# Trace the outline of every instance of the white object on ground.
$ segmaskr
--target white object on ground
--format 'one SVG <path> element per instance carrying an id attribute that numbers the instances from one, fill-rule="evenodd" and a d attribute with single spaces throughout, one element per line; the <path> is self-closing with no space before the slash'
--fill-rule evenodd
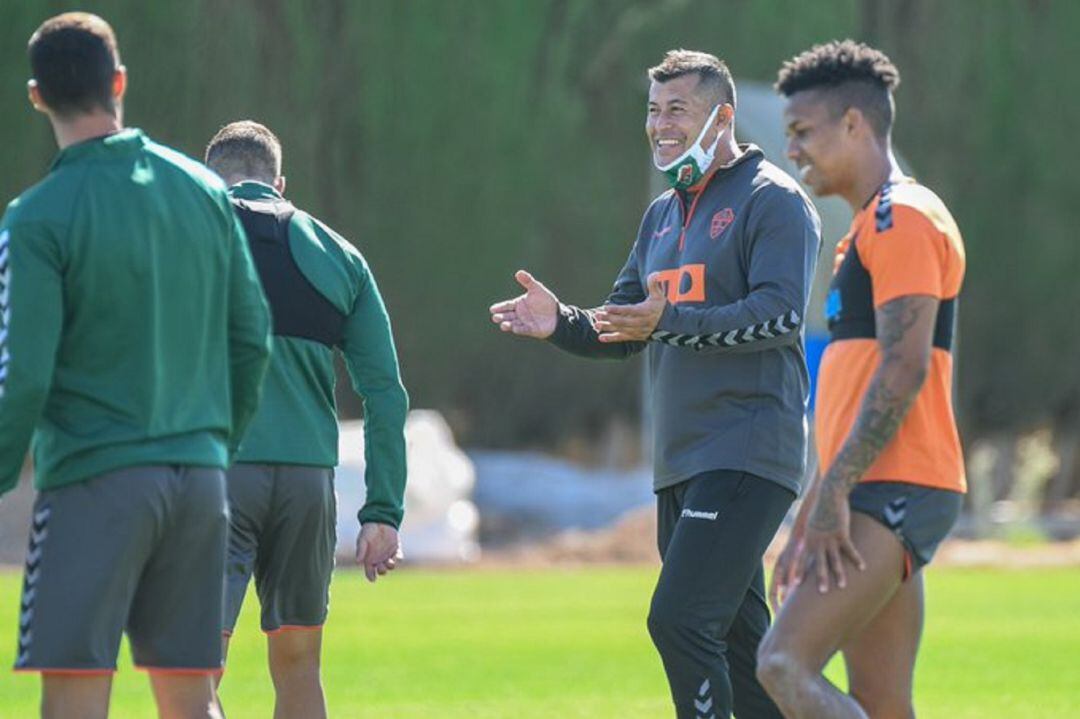
<path id="1" fill-rule="evenodd" d="M 455 443 L 450 428 L 440 413 L 433 410 L 414 410 L 409 413 L 406 423 L 408 477 L 406 486 L 405 517 L 401 530 L 402 544 L 406 560 L 429 561 L 473 561 L 479 558 L 478 526 L 479 514 L 471 499 L 476 478 L 473 463 Z M 341 422 L 339 436 L 339 463 L 335 479 L 338 500 L 337 513 L 337 555 L 352 557 L 358 528 L 357 513 L 365 498 L 364 472 L 365 468 L 363 421 Z"/>

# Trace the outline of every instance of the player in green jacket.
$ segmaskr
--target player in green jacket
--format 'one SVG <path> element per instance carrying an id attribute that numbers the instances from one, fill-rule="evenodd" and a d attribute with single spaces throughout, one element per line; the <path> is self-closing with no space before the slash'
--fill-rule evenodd
<path id="1" fill-rule="evenodd" d="M 334 351 L 340 349 L 355 390 L 363 397 L 365 421 L 366 501 L 359 513 L 358 559 L 372 581 L 396 565 L 406 473 L 404 427 L 408 400 L 401 382 L 389 318 L 372 274 L 360 253 L 329 228 L 285 199 L 279 138 L 259 123 L 244 121 L 229 124 L 213 137 L 206 151 L 206 163 L 226 180 L 234 207 L 246 229 L 250 248 L 270 306 L 273 326 L 273 351 L 261 404 L 227 479 L 231 515 L 227 571 L 225 635 L 233 631 L 250 578 L 254 575 L 268 641 L 270 670 L 276 692 L 275 716 L 317 718 L 327 715 L 319 674 L 321 631 L 326 615 L 336 539 L 333 469 L 337 463 L 338 429 L 334 395 Z"/>
<path id="2" fill-rule="evenodd" d="M 127 631 L 135 664 L 148 670 L 160 714 L 172 717 L 217 717 L 211 677 L 222 669 L 220 635 L 227 521 L 224 469 L 255 410 L 268 356 L 269 317 L 243 232 L 220 180 L 203 166 L 121 124 L 126 79 L 112 29 L 100 17 L 71 12 L 46 21 L 29 40 L 30 100 L 51 122 L 60 151 L 47 176 L 10 204 L 0 223 L 0 492 L 14 487 L 32 435 L 37 489 L 20 611 L 16 669 L 42 673 L 44 717 L 105 717 L 122 632 Z"/>

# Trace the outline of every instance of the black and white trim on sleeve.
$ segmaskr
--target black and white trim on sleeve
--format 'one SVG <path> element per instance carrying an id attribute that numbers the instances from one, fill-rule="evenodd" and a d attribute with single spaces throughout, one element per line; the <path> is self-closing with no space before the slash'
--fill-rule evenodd
<path id="1" fill-rule="evenodd" d="M 661 330 L 654 331 L 649 340 L 679 347 L 685 347 L 697 350 L 712 348 L 727 348 L 745 345 L 786 335 L 798 330 L 802 319 L 796 310 L 790 312 L 770 320 L 740 329 L 703 335 L 694 335 L 674 333 Z"/>
<path id="2" fill-rule="evenodd" d="M 11 273 L 10 248 L 10 234 L 7 229 L 0 233 L 0 397 L 4 396 L 10 356 L 8 349 L 8 338 L 10 323 L 10 295 Z"/>

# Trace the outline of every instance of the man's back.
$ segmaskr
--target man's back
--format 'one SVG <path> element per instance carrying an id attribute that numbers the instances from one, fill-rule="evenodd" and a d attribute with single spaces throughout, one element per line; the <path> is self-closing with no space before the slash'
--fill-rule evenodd
<path id="1" fill-rule="evenodd" d="M 61 486 L 115 468 L 152 462 L 225 467 L 231 426 L 230 365 L 265 354 L 266 309 L 255 285 L 242 231 L 231 212 L 220 180 L 200 165 L 131 129 L 71 146 L 61 152 L 47 178 L 11 203 L 2 228 L 11 245 L 12 322 L 9 348 L 12 373 L 7 379 L 8 390 L 25 389 L 2 416 L 5 427 L 21 416 L 36 416 L 36 402 L 45 399 L 34 443 L 38 488 Z M 5 445 L 21 445 L 25 441 L 6 431 L 0 443 L 0 482 L 12 480 L 14 458 Z M 32 305 L 32 327 L 16 302 Z M 241 390 L 253 410 L 254 398 L 249 388 Z"/>
<path id="2" fill-rule="evenodd" d="M 330 467 L 336 466 L 338 433 L 334 391 L 333 349 L 341 349 L 355 390 L 363 397 L 366 423 L 368 504 L 361 516 L 366 520 L 400 522 L 400 496 L 405 477 L 404 441 L 402 431 L 408 402 L 400 377 L 388 316 L 370 271 L 362 256 L 328 227 L 292 205 L 269 186 L 258 182 L 241 182 L 228 190 L 248 228 L 249 241 L 274 315 L 273 351 L 263 390 L 261 403 L 237 456 L 237 462 Z M 270 229 L 276 222 L 264 221 L 275 216 L 281 227 Z M 281 237 L 271 238 L 270 233 L 281 232 Z M 282 252 L 271 258 L 265 253 Z"/>

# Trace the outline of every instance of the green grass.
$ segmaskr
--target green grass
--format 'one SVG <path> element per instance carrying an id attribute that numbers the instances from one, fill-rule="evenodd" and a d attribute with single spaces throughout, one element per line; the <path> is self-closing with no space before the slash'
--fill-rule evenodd
<path id="1" fill-rule="evenodd" d="M 389 719 L 585 718 L 654 719 L 671 715 L 663 673 L 642 624 L 655 572 L 648 568 L 604 568 L 557 571 L 433 571 L 407 568 L 372 587 L 354 572 L 338 572 L 333 589 L 333 603 L 326 635 L 324 677 L 332 716 Z M 981 719 L 985 717 L 1080 717 L 1080 569 L 1027 571 L 931 569 L 928 576 L 928 621 L 917 674 L 916 705 L 920 719 Z M 265 668 L 265 642 L 258 628 L 257 607 L 250 596 L 235 637 L 222 693 L 229 719 L 264 718 L 271 715 L 272 690 Z M 112 717 L 140 719 L 154 715 L 145 675 L 132 670 L 125 647 L 113 692 Z M 0 682 L 0 717 L 35 716 L 39 682 L 34 676 L 7 674 Z M 3 572 L 0 577 L 0 631 L 7 630 L 13 647 L 20 576 Z M 830 676 L 841 676 L 834 664 Z"/>

